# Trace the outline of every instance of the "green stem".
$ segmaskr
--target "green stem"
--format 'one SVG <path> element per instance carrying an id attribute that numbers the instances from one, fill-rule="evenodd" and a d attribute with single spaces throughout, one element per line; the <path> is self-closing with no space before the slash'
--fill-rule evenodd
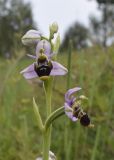
<path id="1" fill-rule="evenodd" d="M 62 107 L 58 109 L 51 114 L 50 115 L 46 121 L 45 123 L 44 138 L 43 144 L 44 148 L 43 160 L 48 160 L 49 154 L 48 155 L 50 146 L 51 131 L 51 125 L 54 120 L 61 116 L 65 114 L 64 109 L 64 107 Z"/>
<path id="2" fill-rule="evenodd" d="M 43 160 L 49 160 L 49 154 L 50 146 L 51 132 L 51 128 L 52 127 L 48 128 L 49 129 L 45 131 L 43 137 Z"/>
<path id="3" fill-rule="evenodd" d="M 42 120 L 39 112 L 39 108 L 35 101 L 34 96 L 33 99 L 33 108 L 36 118 L 38 126 L 41 132 L 42 131 L 43 133 L 44 128 Z"/>
<path id="4" fill-rule="evenodd" d="M 47 114 L 47 118 L 50 116 L 51 112 L 51 100 L 52 90 L 52 86 L 53 78 L 49 78 L 48 80 L 44 81 L 44 87 L 46 99 L 46 106 Z M 46 130 L 44 131 L 43 138 L 43 160 L 49 160 L 49 154 L 50 146 L 51 132 L 51 126 Z"/>
<path id="5" fill-rule="evenodd" d="M 49 80 L 44 81 L 44 88 L 46 100 L 46 108 L 47 116 L 45 117 L 48 117 L 51 113 L 51 102 L 52 90 L 52 86 L 53 78 L 52 77 L 48 79 Z"/>

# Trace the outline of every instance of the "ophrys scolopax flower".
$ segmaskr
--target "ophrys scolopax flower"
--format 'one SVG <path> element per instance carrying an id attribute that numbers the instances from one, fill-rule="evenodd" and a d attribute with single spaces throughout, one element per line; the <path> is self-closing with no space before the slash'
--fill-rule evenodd
<path id="1" fill-rule="evenodd" d="M 21 72 L 26 79 L 30 79 L 38 77 L 42 80 L 44 80 L 48 78 L 50 77 L 48 76 L 55 76 L 64 75 L 68 72 L 66 68 L 62 65 L 59 63 L 55 61 L 53 61 L 47 57 L 47 53 L 46 55 L 44 48 L 41 48 L 39 51 L 38 56 L 36 56 L 36 61 L 32 64 L 23 70 Z"/>
<path id="2" fill-rule="evenodd" d="M 88 99 L 84 96 L 74 97 L 73 94 L 78 91 L 82 89 L 79 87 L 77 87 L 75 88 L 70 89 L 66 92 L 65 97 L 65 101 L 64 106 L 66 115 L 73 121 L 77 121 L 79 119 L 81 124 L 84 126 L 92 126 L 90 119 L 87 114 L 88 113 L 84 112 L 81 106 L 81 101 L 84 99 Z"/>

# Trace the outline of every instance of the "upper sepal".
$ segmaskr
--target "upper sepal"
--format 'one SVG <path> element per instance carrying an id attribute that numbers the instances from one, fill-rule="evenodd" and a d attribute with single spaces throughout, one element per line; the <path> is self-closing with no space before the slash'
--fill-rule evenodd
<path id="1" fill-rule="evenodd" d="M 37 44 L 36 49 L 36 57 L 38 58 L 42 49 L 43 49 L 44 54 L 49 58 L 51 58 L 53 55 L 51 45 L 49 41 L 47 40 L 42 40 Z"/>
<path id="2" fill-rule="evenodd" d="M 80 87 L 76 87 L 71 89 L 70 89 L 66 92 L 65 97 L 65 101 L 70 105 L 74 104 L 73 103 L 76 99 L 73 95 L 74 93 L 82 89 Z"/>

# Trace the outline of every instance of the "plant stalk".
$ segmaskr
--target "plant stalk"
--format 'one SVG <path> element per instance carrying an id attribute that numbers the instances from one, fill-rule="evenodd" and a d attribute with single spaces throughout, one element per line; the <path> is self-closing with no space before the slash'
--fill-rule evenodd
<path id="1" fill-rule="evenodd" d="M 47 111 L 46 115 L 47 114 L 46 118 L 48 118 L 50 116 L 51 112 L 51 103 L 52 89 L 53 78 L 49 78 L 48 80 L 44 81 L 44 87 L 46 99 L 46 113 Z M 51 134 L 51 126 L 46 130 L 44 130 L 43 139 L 43 160 L 49 160 L 49 152 L 50 148 Z"/>

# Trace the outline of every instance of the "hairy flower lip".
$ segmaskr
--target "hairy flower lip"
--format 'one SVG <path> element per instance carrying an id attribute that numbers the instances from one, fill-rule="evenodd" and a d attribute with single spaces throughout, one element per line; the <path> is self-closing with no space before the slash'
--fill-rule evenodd
<path id="1" fill-rule="evenodd" d="M 40 66 L 36 66 L 39 64 L 35 63 L 34 64 L 34 69 L 38 76 L 41 77 L 45 76 L 49 76 L 51 71 L 53 67 L 52 63 L 50 61 L 48 62 L 48 60 L 46 63 L 48 64 L 44 65 L 44 64 Z M 44 62 L 45 64 L 45 60 L 43 61 L 42 59 L 40 62 Z M 43 63 L 39 63 L 41 64 Z"/>
<path id="2" fill-rule="evenodd" d="M 90 119 L 86 113 L 85 115 L 80 118 L 80 123 L 84 126 L 89 126 L 90 124 Z"/>

